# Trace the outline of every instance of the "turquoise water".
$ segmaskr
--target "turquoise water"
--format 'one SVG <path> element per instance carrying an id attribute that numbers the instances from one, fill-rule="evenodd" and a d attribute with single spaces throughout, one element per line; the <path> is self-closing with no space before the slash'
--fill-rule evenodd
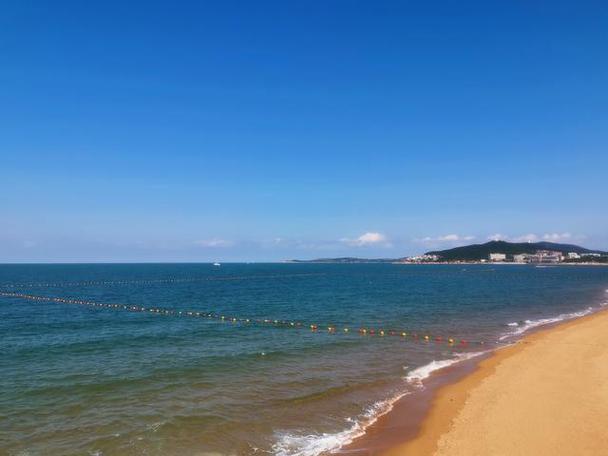
<path id="1" fill-rule="evenodd" d="M 217 267 L 207 264 L 150 264 L 142 265 L 0 265 L 1 292 L 87 300 L 102 303 L 215 313 L 253 320 L 249 323 L 113 309 L 0 296 L 0 454 L 47 455 L 215 455 L 248 454 L 313 455 L 334 449 L 355 436 L 397 397 L 416 388 L 415 383 L 446 360 L 458 359 L 506 343 L 532 327 L 579 315 L 601 307 L 607 300 L 608 268 L 469 265 L 415 265 L 227 264 Z M 423 335 L 442 336 L 442 342 L 424 342 Z M 376 335 L 359 335 L 358 328 L 376 329 Z M 254 322 L 265 319 L 286 321 L 279 325 Z M 444 342 L 450 336 L 457 339 L 453 346 Z M 318 324 L 318 331 L 310 331 L 309 324 Z"/>

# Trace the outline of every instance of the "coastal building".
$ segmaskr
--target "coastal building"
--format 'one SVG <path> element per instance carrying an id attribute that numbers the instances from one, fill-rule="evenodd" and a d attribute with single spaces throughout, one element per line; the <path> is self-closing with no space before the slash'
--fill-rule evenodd
<path id="1" fill-rule="evenodd" d="M 581 257 L 578 253 L 574 252 L 569 252 L 567 255 L 568 259 L 580 259 Z"/>
<path id="2" fill-rule="evenodd" d="M 439 257 L 436 255 L 432 255 L 426 254 L 424 255 L 423 255 L 408 257 L 403 261 L 406 262 L 415 262 L 413 263 L 422 262 L 435 262 L 439 260 Z"/>
<path id="3" fill-rule="evenodd" d="M 499 262 L 505 261 L 506 259 L 506 254 L 502 253 L 490 253 L 489 258 L 490 261 Z"/>
<path id="4" fill-rule="evenodd" d="M 558 263 L 563 261 L 564 257 L 560 252 L 552 251 L 545 251 L 539 250 L 532 254 L 517 254 L 513 255 L 513 262 L 518 263 Z"/>
<path id="5" fill-rule="evenodd" d="M 558 263 L 562 261 L 563 257 L 560 252 L 539 250 L 534 255 L 528 255 L 528 262 L 533 263 Z"/>
<path id="6" fill-rule="evenodd" d="M 514 255 L 513 256 L 513 261 L 516 263 L 524 263 L 528 262 L 528 254 L 516 254 Z"/>
<path id="7" fill-rule="evenodd" d="M 545 252 L 543 256 L 543 262 L 550 263 L 557 263 L 562 262 L 564 258 L 561 252 Z"/>

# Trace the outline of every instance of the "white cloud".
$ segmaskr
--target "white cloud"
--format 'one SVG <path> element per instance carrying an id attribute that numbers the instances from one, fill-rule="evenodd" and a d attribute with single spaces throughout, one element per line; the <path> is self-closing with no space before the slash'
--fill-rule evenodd
<path id="1" fill-rule="evenodd" d="M 518 236 L 511 236 L 499 233 L 491 235 L 487 237 L 488 240 L 495 241 L 521 242 L 536 242 L 540 239 L 538 235 L 531 233 Z"/>
<path id="2" fill-rule="evenodd" d="M 539 236 L 533 233 L 528 233 L 530 234 L 526 234 L 509 239 L 514 242 L 536 242 L 539 240 Z"/>
<path id="3" fill-rule="evenodd" d="M 496 241 L 503 240 L 507 240 L 509 237 L 506 235 L 500 233 L 496 233 L 487 237 L 488 240 Z"/>
<path id="4" fill-rule="evenodd" d="M 569 240 L 585 238 L 582 236 L 574 236 L 568 232 L 562 233 L 546 233 L 541 236 L 533 233 L 530 233 L 518 236 L 511 236 L 500 234 L 495 234 L 487 237 L 490 240 L 501 240 L 513 242 L 536 242 L 540 241 L 561 242 Z"/>
<path id="5" fill-rule="evenodd" d="M 416 242 L 425 243 L 437 244 L 438 243 L 450 243 L 466 241 L 470 241 L 476 238 L 474 236 L 468 235 L 448 234 L 441 236 L 433 237 L 429 236 L 419 239 L 415 239 Z"/>
<path id="6" fill-rule="evenodd" d="M 548 233 L 543 235 L 543 240 L 548 241 L 555 242 L 559 242 L 567 240 L 569 240 L 573 237 L 570 233 L 566 232 L 564 233 Z"/>
<path id="7" fill-rule="evenodd" d="M 232 241 L 216 238 L 211 238 L 213 239 L 201 240 L 195 241 L 194 243 L 199 246 L 207 248 L 222 248 L 234 246 L 234 242 Z"/>
<path id="8" fill-rule="evenodd" d="M 367 246 L 374 245 L 389 246 L 391 245 L 388 239 L 384 234 L 377 232 L 367 232 L 354 239 L 345 238 L 341 239 L 341 242 L 354 246 Z"/>

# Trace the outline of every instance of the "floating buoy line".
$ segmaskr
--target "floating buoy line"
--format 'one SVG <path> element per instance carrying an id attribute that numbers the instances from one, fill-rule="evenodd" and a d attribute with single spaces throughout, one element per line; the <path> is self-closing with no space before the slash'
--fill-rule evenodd
<path id="1" fill-rule="evenodd" d="M 148 307 L 135 305 L 102 303 L 80 299 L 42 296 L 13 292 L 0 292 L 0 297 L 21 299 L 35 301 L 86 306 L 89 307 L 151 314 L 165 316 L 196 318 L 212 320 L 228 323 L 236 324 L 297 329 L 305 329 L 315 333 L 324 333 L 373 337 L 397 337 L 407 341 L 445 344 L 452 346 L 484 345 L 484 341 L 471 341 L 464 339 L 434 335 L 422 332 L 415 332 L 402 330 L 365 327 L 353 327 L 334 325 L 307 324 L 300 321 L 296 321 L 272 319 L 260 319 L 246 318 L 213 312 L 182 310 L 152 306 Z"/>
<path id="2" fill-rule="evenodd" d="M 162 279 L 145 279 L 123 280 L 84 281 L 64 282 L 36 282 L 16 284 L 4 284 L 3 287 L 14 289 L 24 288 L 65 287 L 108 285 L 112 286 L 117 285 L 145 285 L 175 283 L 202 282 L 227 281 L 233 281 L 257 279 L 290 278 L 300 277 L 323 276 L 327 273 L 295 273 L 293 274 L 264 274 L 245 276 L 223 276 L 215 277 L 211 276 L 199 277 L 166 278 Z"/>

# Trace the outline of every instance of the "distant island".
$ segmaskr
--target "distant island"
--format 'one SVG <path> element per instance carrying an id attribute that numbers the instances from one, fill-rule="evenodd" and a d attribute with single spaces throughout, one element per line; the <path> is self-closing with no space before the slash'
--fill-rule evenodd
<path id="1" fill-rule="evenodd" d="M 335 258 L 321 258 L 310 260 L 302 260 L 298 259 L 288 260 L 285 262 L 296 263 L 337 263 L 341 264 L 364 263 L 393 263 L 399 261 L 399 259 L 381 258 L 377 259 L 373 259 L 353 257 L 339 257 Z"/>
<path id="2" fill-rule="evenodd" d="M 354 257 L 322 258 L 311 260 L 291 260 L 287 262 L 300 263 L 335 263 L 342 264 L 365 263 L 475 263 L 500 262 L 523 263 L 554 263 L 581 264 L 595 263 L 608 264 L 608 252 L 598 250 L 594 250 L 571 244 L 564 244 L 548 242 L 535 242 L 515 243 L 496 240 L 481 244 L 475 244 L 443 250 L 430 251 L 421 255 L 397 258 L 366 259 Z"/>

